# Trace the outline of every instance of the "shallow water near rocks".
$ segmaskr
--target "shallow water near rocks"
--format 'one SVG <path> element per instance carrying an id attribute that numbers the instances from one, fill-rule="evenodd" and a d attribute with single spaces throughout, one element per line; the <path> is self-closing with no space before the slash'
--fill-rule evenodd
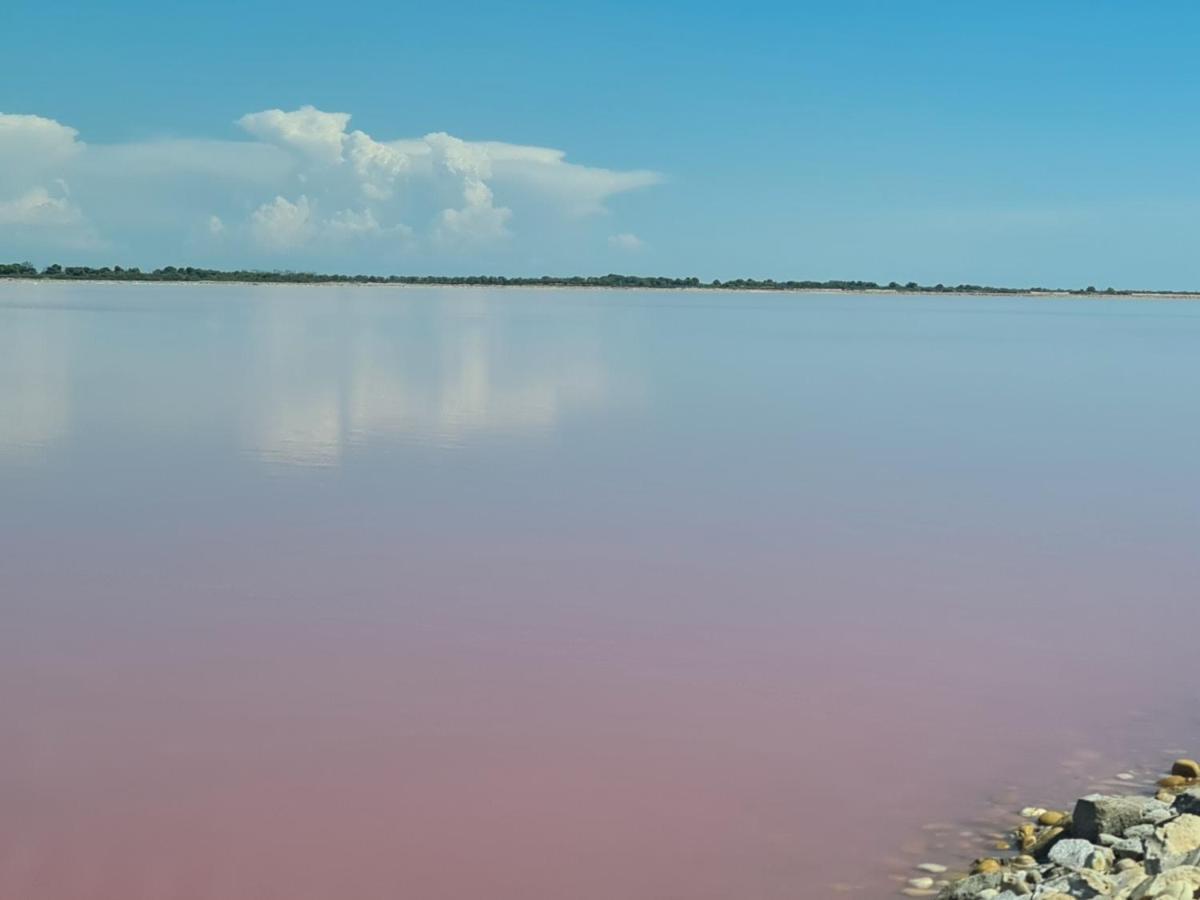
<path id="1" fill-rule="evenodd" d="M 1200 305 L 1185 302 L 688 293 L 7 283 L 0 298 L 0 896 L 39 900 L 420 898 L 702 900 L 893 896 L 921 861 L 962 866 L 1026 805 L 1060 808 L 1092 788 L 1137 790 L 1180 753 L 1200 754 L 1195 643 L 1200 497 Z"/>

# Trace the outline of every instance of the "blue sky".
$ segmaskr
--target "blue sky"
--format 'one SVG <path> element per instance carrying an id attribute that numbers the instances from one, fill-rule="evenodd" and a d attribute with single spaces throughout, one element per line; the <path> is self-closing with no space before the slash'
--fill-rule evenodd
<path id="1" fill-rule="evenodd" d="M 155 265 L 168 263 L 418 272 L 641 272 L 725 278 L 739 276 L 1200 288 L 1195 221 L 1199 203 L 1196 36 L 1200 7 L 1189 3 L 644 3 L 175 3 L 9 3 L 0 8 L 0 108 L 11 126 L 0 131 L 0 257 Z M 374 166 L 389 157 L 387 181 L 349 178 L 353 140 Z M 333 144 L 313 144 L 314 128 Z"/>

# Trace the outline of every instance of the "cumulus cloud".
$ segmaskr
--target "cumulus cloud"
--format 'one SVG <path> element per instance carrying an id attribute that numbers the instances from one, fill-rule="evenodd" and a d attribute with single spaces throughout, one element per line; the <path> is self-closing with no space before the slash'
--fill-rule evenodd
<path id="1" fill-rule="evenodd" d="M 561 150 L 493 141 L 470 141 L 439 131 L 417 138 L 381 139 L 350 127 L 351 115 L 304 106 L 294 110 L 271 109 L 245 114 L 235 123 L 246 136 L 240 140 L 181 139 L 86 145 L 72 127 L 38 116 L 0 114 L 0 238 L 35 223 L 45 231 L 88 228 L 108 239 L 106 246 L 155 253 L 205 250 L 213 259 L 252 265 L 256 249 L 277 256 L 297 255 L 296 264 L 383 266 L 410 259 L 427 266 L 453 264 L 453 260 L 504 259 L 502 254 L 550 245 L 566 247 L 570 234 L 577 234 L 580 246 L 593 246 L 612 197 L 656 184 L 661 178 L 650 170 L 616 170 L 570 163 Z"/>
<path id="2" fill-rule="evenodd" d="M 34 115 L 0 114 L 0 173 L 13 174 L 49 170 L 61 165 L 84 150 L 84 145 L 78 141 L 78 131 L 53 120 Z"/>
<path id="3" fill-rule="evenodd" d="M 350 114 L 324 112 L 311 106 L 305 106 L 290 112 L 274 109 L 243 115 L 237 123 L 252 135 L 264 141 L 295 149 L 315 161 L 328 164 L 342 163 L 342 148 L 345 137 L 345 129 L 350 119 Z"/>
<path id="4" fill-rule="evenodd" d="M 258 207 L 250 216 L 250 230 L 257 241 L 266 248 L 277 250 L 291 249 L 303 246 L 316 232 L 313 216 L 313 210 L 307 196 L 303 195 L 294 203 L 281 196 L 276 196 L 273 200 Z"/>
<path id="5" fill-rule="evenodd" d="M 79 224 L 82 220 L 81 213 L 70 201 L 65 191 L 65 184 L 61 184 L 64 194 L 60 196 L 52 196 L 48 190 L 42 187 L 34 187 L 15 199 L 0 202 L 0 226 L 14 225 L 27 226 L 59 226 Z"/>

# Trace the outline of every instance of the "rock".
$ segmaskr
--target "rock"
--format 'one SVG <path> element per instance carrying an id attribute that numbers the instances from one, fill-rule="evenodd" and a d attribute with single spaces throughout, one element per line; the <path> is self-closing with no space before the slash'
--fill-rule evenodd
<path id="1" fill-rule="evenodd" d="M 1023 869 L 1033 869 L 1036 865 L 1035 859 L 1030 855 L 1022 854 L 1015 857 L 1011 860 L 1011 864 L 1014 868 Z"/>
<path id="2" fill-rule="evenodd" d="M 1136 838 L 1122 838 L 1109 846 L 1117 860 L 1124 862 L 1143 859 L 1145 852 L 1145 847 L 1142 841 Z"/>
<path id="3" fill-rule="evenodd" d="M 1134 889 L 1148 878 L 1147 874 L 1142 866 L 1129 860 L 1123 860 L 1118 872 L 1112 877 L 1115 894 L 1121 897 L 1127 897 Z"/>
<path id="4" fill-rule="evenodd" d="M 972 874 L 984 874 L 998 872 L 1002 869 L 1000 862 L 993 858 L 983 858 L 978 860 L 972 865 Z"/>
<path id="5" fill-rule="evenodd" d="M 1037 821 L 1040 825 L 1047 826 L 1056 826 L 1062 824 L 1067 818 L 1067 814 L 1062 812 L 1054 811 L 1047 811 L 1039 816 Z"/>
<path id="6" fill-rule="evenodd" d="M 1022 847 L 1027 853 L 1036 856 L 1044 855 L 1042 854 L 1066 833 L 1065 828 L 1058 826 L 1043 829 L 1027 846 Z"/>
<path id="7" fill-rule="evenodd" d="M 1200 778 L 1200 763 L 1194 760 L 1185 758 L 1183 759 L 1178 759 L 1172 764 L 1171 775 L 1193 780 Z"/>
<path id="8" fill-rule="evenodd" d="M 1200 816 L 1192 814 L 1184 814 L 1156 828 L 1156 837 L 1163 842 L 1166 853 L 1171 856 L 1181 855 L 1200 848 Z"/>
<path id="9" fill-rule="evenodd" d="M 1177 795 L 1174 799 L 1171 807 L 1174 812 L 1181 813 L 1195 813 L 1200 814 L 1200 788 L 1191 788 Z"/>
<path id="10" fill-rule="evenodd" d="M 1016 828 L 1014 834 L 1017 842 L 1022 850 L 1029 850 L 1033 845 L 1037 836 L 1037 829 L 1035 825 L 1030 823 L 1025 823 Z"/>
<path id="11" fill-rule="evenodd" d="M 1171 775 L 1157 780 L 1157 786 L 1168 789 L 1181 787 L 1187 784 L 1187 779 L 1178 775 Z"/>
<path id="12" fill-rule="evenodd" d="M 1048 810 L 1044 808 L 1030 806 L 1023 808 L 1020 812 L 1020 816 L 1027 818 L 1037 818 Z"/>
<path id="13" fill-rule="evenodd" d="M 1100 895 L 1112 895 L 1116 882 L 1105 875 L 1091 870 L 1081 869 L 1064 873 L 1047 882 L 1040 891 L 1039 898 L 1058 892 L 1074 898 L 1091 898 Z"/>
<path id="14" fill-rule="evenodd" d="M 1150 900 L 1150 898 L 1185 897 L 1189 900 L 1200 887 L 1200 868 L 1189 866 L 1169 870 L 1144 881 L 1135 888 L 1131 894 L 1132 900 Z"/>
<path id="15" fill-rule="evenodd" d="M 921 877 L 908 879 L 908 885 L 914 888 L 921 889 L 928 889 L 933 887 L 934 883 L 933 878 L 926 876 Z"/>
<path id="16" fill-rule="evenodd" d="M 1058 842 L 1049 851 L 1049 862 L 1071 869 L 1080 870 L 1086 869 L 1104 873 L 1111 869 L 1114 859 L 1113 852 L 1107 848 L 1097 846 L 1083 839 L 1066 839 Z"/>
<path id="17" fill-rule="evenodd" d="M 1072 817 L 1074 837 L 1090 842 L 1096 842 L 1102 832 L 1118 836 L 1123 835 L 1128 827 L 1142 823 L 1147 812 L 1152 805 L 1165 808 L 1163 804 L 1151 799 L 1136 797 L 1122 797 L 1091 794 L 1077 801 Z"/>
<path id="18" fill-rule="evenodd" d="M 947 886 L 938 896 L 940 900 L 977 900 L 981 892 L 988 889 L 995 889 L 999 892 L 1002 876 L 998 873 L 982 873 L 969 876 Z"/>
<path id="19" fill-rule="evenodd" d="M 947 872 L 947 867 L 943 865 L 934 863 L 927 863 L 918 864 L 916 867 L 918 870 L 935 874 L 941 874 Z"/>
<path id="20" fill-rule="evenodd" d="M 1157 824 L 1165 821 L 1173 817 L 1176 813 L 1172 811 L 1171 807 L 1166 804 L 1156 800 L 1148 801 L 1147 807 L 1143 815 L 1143 823 Z"/>

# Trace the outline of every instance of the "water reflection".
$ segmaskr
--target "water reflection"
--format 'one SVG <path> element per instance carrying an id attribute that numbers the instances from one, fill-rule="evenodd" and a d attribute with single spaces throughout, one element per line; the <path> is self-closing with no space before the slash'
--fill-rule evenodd
<path id="1" fill-rule="evenodd" d="M 570 329 L 553 328 L 534 343 L 498 308 L 481 307 L 474 297 L 422 309 L 402 299 L 391 308 L 380 308 L 375 297 L 350 302 L 331 315 L 328 308 L 312 307 L 298 311 L 293 303 L 266 303 L 257 328 L 252 396 L 247 398 L 245 443 L 260 460 L 277 465 L 326 466 L 339 464 L 348 448 L 377 440 L 410 441 L 448 447 L 482 436 L 512 437 L 551 431 L 567 414 L 611 404 L 617 396 L 595 336 L 575 323 Z M 621 394 L 628 399 L 637 394 L 627 382 Z"/>
<path id="2" fill-rule="evenodd" d="M 71 345 L 71 321 L 66 315 L 52 311 L 41 313 L 0 309 L 0 404 L 0 457 L 31 460 L 68 433 L 71 414 L 71 396 L 68 365 Z"/>

